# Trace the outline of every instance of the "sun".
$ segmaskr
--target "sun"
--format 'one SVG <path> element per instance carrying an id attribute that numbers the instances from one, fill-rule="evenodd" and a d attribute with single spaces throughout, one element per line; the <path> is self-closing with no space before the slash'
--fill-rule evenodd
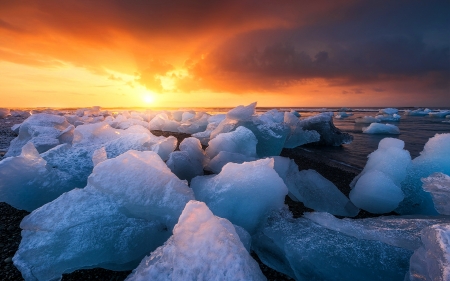
<path id="1" fill-rule="evenodd" d="M 143 96 L 143 100 L 146 104 L 150 104 L 154 102 L 154 100 L 155 100 L 153 96 L 149 94 L 147 94 Z"/>

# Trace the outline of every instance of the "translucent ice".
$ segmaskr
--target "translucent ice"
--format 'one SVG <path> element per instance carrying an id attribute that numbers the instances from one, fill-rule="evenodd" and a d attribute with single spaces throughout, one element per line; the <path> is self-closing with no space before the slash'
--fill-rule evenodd
<path id="1" fill-rule="evenodd" d="M 383 108 L 385 109 L 380 109 L 379 112 L 383 114 L 386 114 L 391 115 L 396 114 L 398 113 L 398 109 L 394 108 Z"/>
<path id="2" fill-rule="evenodd" d="M 377 150 L 368 156 L 369 159 L 363 171 L 354 179 L 350 185 L 352 189 L 349 196 L 352 202 L 358 207 L 373 213 L 387 213 L 397 208 L 399 203 L 405 198 L 401 188 L 401 182 L 406 178 L 407 169 L 411 162 L 409 152 L 403 149 L 404 142 L 400 140 L 392 138 L 385 138 L 380 141 Z"/>
<path id="3" fill-rule="evenodd" d="M 39 154 L 30 141 L 22 149 L 21 155 L 7 158 L 0 162 L 0 202 L 5 202 L 16 208 L 31 211 L 56 198 L 61 194 L 71 189 L 61 183 L 70 179 L 70 175 L 57 169 L 52 168 Z"/>
<path id="4" fill-rule="evenodd" d="M 364 127 L 362 130 L 363 133 L 370 134 L 400 134 L 400 131 L 398 127 L 394 125 L 390 124 L 371 123 L 369 126 L 370 127 Z"/>
<path id="5" fill-rule="evenodd" d="M 379 241 L 397 247 L 399 247 L 413 251 L 420 247 L 420 232 L 427 227 L 435 224 L 450 223 L 450 217 L 446 216 L 383 216 L 374 218 L 356 219 L 339 219 L 330 214 L 321 212 L 304 213 L 305 217 L 327 228 L 359 239 L 374 240 Z"/>
<path id="6" fill-rule="evenodd" d="M 38 145 L 40 154 L 47 149 L 55 146 L 56 140 L 60 143 L 70 143 L 72 140 L 72 134 L 74 127 L 68 123 L 64 117 L 56 115 L 42 113 L 40 114 L 33 114 L 22 123 L 19 129 L 19 136 L 12 140 L 8 151 L 5 155 L 5 157 L 16 156 L 20 155 L 22 147 L 28 142 L 34 138 L 39 137 L 40 139 L 34 142 Z M 46 141 L 49 143 L 47 146 Z"/>
<path id="7" fill-rule="evenodd" d="M 209 145 L 206 149 L 206 153 L 209 158 L 213 158 L 221 151 L 225 151 L 235 153 L 239 153 L 248 156 L 253 157 L 257 157 L 256 150 L 257 140 L 254 134 L 250 130 L 246 128 L 241 126 L 234 131 L 228 133 L 224 133 L 220 134 L 215 138 L 209 141 Z"/>
<path id="8" fill-rule="evenodd" d="M 450 177 L 442 173 L 435 173 L 427 177 L 422 179 L 423 185 L 423 189 L 431 194 L 433 201 L 435 209 L 441 214 L 446 215 L 450 215 Z"/>
<path id="9" fill-rule="evenodd" d="M 450 280 L 450 224 L 438 224 L 429 227 L 423 230 L 421 237 L 422 244 L 420 248 L 415 251 L 410 260 L 409 280 L 414 281 L 424 280 L 428 281 L 435 280 Z"/>
<path id="10" fill-rule="evenodd" d="M 423 150 L 419 156 L 412 160 L 412 164 L 408 167 L 406 179 L 402 182 L 401 186 L 406 198 L 400 203 L 399 207 L 396 211 L 402 214 L 437 214 L 430 193 L 426 192 L 422 189 L 422 184 L 421 179 L 427 177 L 436 172 L 440 172 L 447 175 L 450 175 L 450 134 L 437 134 L 426 143 Z"/>
<path id="11" fill-rule="evenodd" d="M 284 205 L 284 199 L 288 191 L 285 184 L 273 168 L 274 164 L 274 159 L 264 159 L 256 161 L 241 164 L 229 163 L 224 166 L 219 175 L 198 177 L 192 179 L 191 186 L 195 194 L 196 199 L 205 202 L 215 215 L 228 219 L 234 224 L 238 225 L 246 229 L 249 233 L 253 233 L 260 224 L 264 222 L 266 216 L 271 210 L 279 208 Z"/>
<path id="12" fill-rule="evenodd" d="M 228 111 L 226 115 L 227 119 L 242 121 L 245 121 L 251 119 L 251 118 L 255 113 L 255 109 L 257 104 L 255 101 L 254 103 L 244 106 L 241 105 L 229 111 Z"/>
<path id="13" fill-rule="evenodd" d="M 334 184 L 322 176 L 314 170 L 305 170 L 299 171 L 297 166 L 292 159 L 290 162 L 286 174 L 285 182 L 289 190 L 290 197 L 297 201 L 303 202 L 305 206 L 313 209 L 317 211 L 325 211 L 337 215 L 354 217 L 358 214 L 359 210 Z"/>
<path id="14" fill-rule="evenodd" d="M 228 220 L 213 216 L 213 214 L 203 202 L 191 201 L 185 207 L 173 232 L 173 236 L 162 246 L 155 250 L 151 255 L 144 258 L 140 264 L 126 280 L 242 280 L 266 280 L 258 265 L 247 252 L 239 238 L 233 226 Z"/>
<path id="15" fill-rule="evenodd" d="M 170 153 L 171 153 L 176 149 L 177 143 L 178 142 L 176 138 L 172 136 L 167 137 L 169 138 L 162 138 L 158 140 L 157 141 L 157 142 L 151 145 L 151 150 L 155 152 L 160 156 L 162 160 L 166 161 L 169 157 Z"/>
<path id="16" fill-rule="evenodd" d="M 265 227 L 252 237 L 252 247 L 260 258 L 265 264 L 298 280 L 403 280 L 409 266 L 409 261 L 412 251 L 392 246 L 379 241 L 360 239 L 325 228 L 305 218 L 293 219 L 286 209 L 282 214 L 275 214 L 268 219 Z"/>
<path id="17" fill-rule="evenodd" d="M 208 163 L 208 159 L 204 152 L 198 139 L 191 137 L 185 139 L 179 144 L 180 151 L 175 151 L 170 154 L 167 161 L 167 165 L 171 170 L 175 174 L 181 179 L 184 179 L 189 181 L 196 176 L 203 175 L 203 167 Z"/>
<path id="18" fill-rule="evenodd" d="M 450 115 L 450 110 L 439 110 L 441 111 L 430 112 L 428 113 L 429 117 L 440 118 L 444 118 L 449 115 Z"/>

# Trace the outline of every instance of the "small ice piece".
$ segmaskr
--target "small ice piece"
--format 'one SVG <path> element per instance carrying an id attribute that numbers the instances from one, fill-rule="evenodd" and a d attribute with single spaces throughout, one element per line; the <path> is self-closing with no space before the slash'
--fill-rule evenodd
<path id="1" fill-rule="evenodd" d="M 394 125 L 390 124 L 382 124 L 376 123 L 372 123 L 368 126 L 370 127 L 364 127 L 362 130 L 363 133 L 370 134 L 400 134 L 400 131 L 398 127 Z"/>
<path id="2" fill-rule="evenodd" d="M 220 173 L 223 167 L 224 166 L 228 163 L 236 163 L 240 164 L 245 162 L 249 162 L 257 160 L 255 157 L 252 157 L 238 153 L 234 153 L 225 151 L 221 151 L 205 166 L 205 170 L 210 171 L 216 174 Z"/>
<path id="3" fill-rule="evenodd" d="M 381 115 L 378 115 L 374 117 L 379 120 L 381 122 L 389 122 L 387 121 L 395 122 L 400 121 L 401 117 L 400 115 L 396 114 L 388 115 L 390 114 L 385 114 Z"/>
<path id="4" fill-rule="evenodd" d="M 162 112 L 158 114 L 149 122 L 150 131 L 151 130 L 162 130 L 166 120 L 170 120 L 167 114 L 168 113 Z"/>
<path id="5" fill-rule="evenodd" d="M 343 112 L 339 112 L 335 117 L 337 119 L 341 119 L 346 118 L 353 115 L 352 113 Z"/>
<path id="6" fill-rule="evenodd" d="M 273 168 L 274 164 L 274 160 L 270 158 L 241 164 L 229 163 L 224 166 L 219 175 L 197 177 L 192 180 L 191 185 L 197 199 L 206 203 L 211 210 L 218 216 L 228 219 L 234 224 L 241 226 L 251 234 L 253 234 L 258 226 L 263 223 L 267 215 L 271 210 L 279 208 L 283 206 L 285 197 L 288 192 L 285 184 Z"/>
<path id="7" fill-rule="evenodd" d="M 320 134 L 320 139 L 317 144 L 332 146 L 339 146 L 343 144 L 347 144 L 352 142 L 354 137 L 349 134 L 341 132 L 339 129 L 334 126 L 333 121 L 333 112 L 325 112 L 302 120 L 298 123 L 298 127 L 300 127 L 304 130 L 311 131 L 315 131 Z"/>
<path id="8" fill-rule="evenodd" d="M 434 215 L 438 214 L 434 206 L 430 192 L 425 192 L 422 187 L 422 178 L 426 178 L 434 173 L 439 172 L 450 176 L 450 133 L 446 134 L 437 134 L 433 137 L 429 139 L 420 155 L 414 159 L 408 168 L 406 178 L 402 183 L 401 187 L 405 195 L 405 199 L 400 204 L 396 211 L 401 214 L 415 214 Z"/>
<path id="9" fill-rule="evenodd" d="M 363 117 L 357 118 L 355 119 L 355 123 L 368 124 L 375 123 L 379 123 L 380 121 L 380 120 L 374 117 L 370 116 L 365 116 Z"/>
<path id="10" fill-rule="evenodd" d="M 276 110 L 277 109 L 272 109 L 260 115 L 259 118 L 263 123 L 282 123 L 284 120 L 284 114 L 286 113 Z"/>
<path id="11" fill-rule="evenodd" d="M 10 109 L 4 108 L 0 108 L 0 119 L 6 118 L 6 117 L 10 115 Z"/>
<path id="12" fill-rule="evenodd" d="M 46 147 L 53 147 L 57 139 L 59 143 L 68 143 L 72 141 L 72 137 L 74 127 L 68 123 L 66 119 L 61 116 L 43 113 L 38 114 L 33 114 L 22 123 L 19 129 L 19 136 L 12 140 L 8 151 L 5 155 L 5 157 L 16 156 L 20 155 L 22 147 L 33 138 L 40 137 L 41 139 L 35 142 L 39 145 L 40 153 L 45 152 L 42 150 Z M 43 143 L 44 138 L 50 142 L 48 144 Z"/>
<path id="13" fill-rule="evenodd" d="M 381 109 L 378 111 L 382 114 L 384 114 L 391 115 L 396 114 L 398 113 L 398 109 L 394 108 L 383 108 L 385 109 Z"/>
<path id="14" fill-rule="evenodd" d="M 248 156 L 253 157 L 257 157 L 256 150 L 257 140 L 254 134 L 248 129 L 244 127 L 240 126 L 234 131 L 227 133 L 218 134 L 220 135 L 209 141 L 209 145 L 206 149 L 206 153 L 210 159 L 214 158 L 220 151 L 225 151 L 235 153 L 239 153 Z"/>
<path id="15" fill-rule="evenodd" d="M 423 109 L 409 110 L 405 110 L 404 115 L 415 116 L 424 116 L 428 115 L 429 112 L 431 112 L 431 110 L 427 108 L 428 109 L 421 110 Z"/>
<path id="16" fill-rule="evenodd" d="M 203 175 L 203 167 L 201 162 L 197 161 L 191 157 L 187 151 L 175 151 L 170 154 L 166 164 L 168 167 L 179 179 L 186 180 L 190 183 L 191 179 L 197 176 Z"/>
<path id="17" fill-rule="evenodd" d="M 257 103 L 257 101 L 246 106 L 240 105 L 235 108 L 234 108 L 227 112 L 226 117 L 227 119 L 241 121 L 245 121 L 250 120 L 253 115 L 255 115 L 255 110 Z"/>
<path id="18" fill-rule="evenodd" d="M 173 132 L 179 132 L 178 127 L 179 129 L 180 123 L 172 120 L 166 120 L 165 119 L 164 124 L 161 128 L 162 131 Z"/>
<path id="19" fill-rule="evenodd" d="M 322 176 L 314 170 L 305 170 L 299 171 L 297 165 L 291 159 L 289 165 L 286 175 L 285 182 L 288 188 L 290 197 L 294 196 L 293 200 L 303 202 L 305 206 L 313 209 L 317 211 L 323 211 L 331 213 L 335 215 L 348 216 L 352 217 L 358 214 L 359 210 L 333 183 Z"/>
<path id="20" fill-rule="evenodd" d="M 46 161 L 39 154 L 32 143 L 29 142 L 23 146 L 21 155 L 10 157 L 0 161 L 0 202 L 5 202 L 16 208 L 31 211 L 56 198 L 61 194 L 72 189 L 60 183 L 62 183 L 70 179 L 70 175 L 48 165 Z"/>
<path id="21" fill-rule="evenodd" d="M 446 215 L 450 215 L 450 177 L 442 173 L 434 173 L 428 177 L 421 179 L 423 183 L 423 189 L 427 192 L 431 193 L 435 209 L 441 214 Z"/>
<path id="22" fill-rule="evenodd" d="M 138 120 L 134 118 L 131 118 L 124 121 L 118 123 L 115 127 L 115 128 L 124 130 L 129 128 L 130 127 L 135 125 L 139 125 L 147 129 L 150 129 L 149 123 L 145 121 L 141 120 Z"/>
<path id="23" fill-rule="evenodd" d="M 385 138 L 380 141 L 377 150 L 369 155 L 369 159 L 363 171 L 352 181 L 350 185 L 352 189 L 349 196 L 351 201 L 358 207 L 367 211 L 374 213 L 387 213 L 396 209 L 399 203 L 405 198 L 401 188 L 402 181 L 406 178 L 408 165 L 412 162 L 408 151 L 404 150 L 404 141 L 392 138 Z"/>
<path id="24" fill-rule="evenodd" d="M 450 110 L 439 110 L 441 111 L 431 112 L 428 113 L 429 117 L 438 118 L 446 118 L 446 116 L 450 115 Z"/>
<path id="25" fill-rule="evenodd" d="M 95 166 L 101 162 L 107 160 L 107 155 L 106 151 L 104 147 L 102 147 L 94 151 L 92 158 L 93 165 Z"/>
<path id="26" fill-rule="evenodd" d="M 168 160 L 170 153 L 171 153 L 176 149 L 177 143 L 178 142 L 176 138 L 172 136 L 169 136 L 169 137 L 161 139 L 151 146 L 151 150 L 157 153 L 161 158 L 164 161 Z"/>
<path id="27" fill-rule="evenodd" d="M 427 227 L 435 224 L 450 223 L 450 217 L 446 216 L 383 216 L 374 218 L 356 219 L 339 219 L 328 213 L 321 212 L 304 213 L 305 217 L 322 226 L 341 233 L 361 239 L 380 241 L 389 245 L 406 249 L 413 251 L 421 246 L 420 237 L 420 232 Z"/>
<path id="28" fill-rule="evenodd" d="M 379 241 L 360 239 L 325 228 L 305 218 L 293 219 L 291 213 L 285 209 L 280 213 L 275 213 L 268 219 L 266 225 L 252 237 L 252 248 L 265 264 L 278 271 L 286 274 L 298 280 L 403 280 L 409 266 L 409 261 L 412 251 L 392 246 Z"/>
<path id="29" fill-rule="evenodd" d="M 181 122 L 185 122 L 189 120 L 190 119 L 192 119 L 195 115 L 195 113 L 193 112 L 185 112 L 182 114 L 182 118 Z"/>
<path id="30" fill-rule="evenodd" d="M 207 128 L 208 124 L 208 120 L 210 116 L 209 114 L 201 112 L 197 112 L 194 118 L 188 120 L 188 121 L 181 123 L 179 127 L 178 126 L 178 131 L 181 132 L 189 134 L 193 134 L 205 131 Z"/>
<path id="31" fill-rule="evenodd" d="M 214 216 L 213 214 L 203 202 L 190 201 L 184 209 L 173 231 L 173 235 L 165 244 L 143 259 L 138 267 L 127 277 L 126 281 L 163 280 L 266 280 L 255 260 L 251 257 L 240 240 L 233 226 L 228 220 Z"/>
<path id="32" fill-rule="evenodd" d="M 441 280 L 443 281 L 450 280 L 450 224 L 437 224 L 424 229 L 421 236 L 422 246 L 414 252 L 410 260 L 410 267 L 408 276 L 410 281 L 435 280 Z"/>
<path id="33" fill-rule="evenodd" d="M 201 144 L 199 140 L 193 137 L 187 137 L 189 138 L 185 138 L 180 144 L 179 147 L 180 151 L 185 151 L 189 153 L 190 158 L 198 162 L 199 162 L 202 167 L 206 165 L 207 164 L 209 160 L 205 152 L 202 148 Z"/>

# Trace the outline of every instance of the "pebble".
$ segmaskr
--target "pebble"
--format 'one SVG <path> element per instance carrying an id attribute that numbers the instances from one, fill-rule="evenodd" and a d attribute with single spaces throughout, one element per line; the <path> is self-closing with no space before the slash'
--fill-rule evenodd
<path id="1" fill-rule="evenodd" d="M 7 263 L 11 263 L 12 261 L 12 257 L 9 257 L 3 260 L 5 261 L 3 262 Z"/>

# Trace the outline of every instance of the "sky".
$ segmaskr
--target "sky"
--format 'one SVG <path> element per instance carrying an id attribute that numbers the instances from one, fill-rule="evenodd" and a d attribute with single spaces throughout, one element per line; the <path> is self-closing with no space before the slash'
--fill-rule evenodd
<path id="1" fill-rule="evenodd" d="M 382 0 L 370 1 L 337 0 L 333 1 L 275 0 L 180 1 L 176 0 L 14 0 L 0 0 L 0 107 L 82 107 L 98 105 L 104 107 L 230 107 L 257 101 L 259 106 L 274 107 L 395 106 L 450 107 L 450 1 Z"/>

